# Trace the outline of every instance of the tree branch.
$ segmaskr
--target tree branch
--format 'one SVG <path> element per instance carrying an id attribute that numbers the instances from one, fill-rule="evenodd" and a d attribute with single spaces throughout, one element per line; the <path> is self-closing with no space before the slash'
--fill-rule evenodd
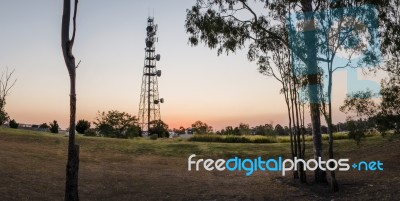
<path id="1" fill-rule="evenodd" d="M 258 24 L 258 17 L 256 13 L 245 3 L 245 0 L 240 0 L 240 1 L 247 10 L 249 10 L 253 16 L 254 18 L 254 22 L 257 26 L 270 35 L 280 41 L 285 45 L 288 47 L 289 47 L 289 45 L 287 41 L 286 41 L 281 37 L 274 33 L 270 31 Z"/>
<path id="2" fill-rule="evenodd" d="M 80 0 L 75 0 L 74 10 L 73 21 L 73 32 L 72 39 L 70 40 L 71 50 L 74 43 L 76 30 L 76 17 L 77 13 L 78 1 Z"/>

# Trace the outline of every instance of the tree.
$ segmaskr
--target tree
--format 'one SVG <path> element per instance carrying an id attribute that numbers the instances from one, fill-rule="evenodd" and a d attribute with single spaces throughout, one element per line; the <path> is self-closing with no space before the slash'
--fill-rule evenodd
<path id="1" fill-rule="evenodd" d="M 391 77 L 386 79 L 382 80 L 381 84 L 381 88 L 380 92 L 382 100 L 379 109 L 379 111 L 376 116 L 376 120 L 378 125 L 378 130 L 380 130 L 383 135 L 389 130 L 394 130 L 395 134 L 400 134 L 400 106 L 399 108 L 400 102 L 400 76 L 395 75 L 390 73 Z"/>
<path id="2" fill-rule="evenodd" d="M 207 124 L 200 121 L 198 121 L 194 122 L 191 126 L 192 126 L 193 133 L 198 134 L 206 134 L 212 132 L 212 127 L 207 125 Z"/>
<path id="3" fill-rule="evenodd" d="M 277 134 L 280 135 L 285 135 L 285 131 L 283 127 L 279 124 L 278 123 L 275 127 L 275 129 L 274 129 Z"/>
<path id="4" fill-rule="evenodd" d="M 19 125 L 13 118 L 11 121 L 10 119 L 9 126 L 11 128 L 17 129 Z"/>
<path id="5" fill-rule="evenodd" d="M 381 46 L 382 46 L 381 50 L 383 55 L 385 55 L 387 59 L 384 61 L 385 65 L 380 65 L 379 67 L 393 75 L 400 76 L 400 39 L 399 35 L 400 29 L 400 15 L 399 0 L 387 0 L 385 1 L 381 1 L 384 6 L 379 10 L 379 14 L 381 26 L 384 26 L 380 33 L 382 38 Z"/>
<path id="6" fill-rule="evenodd" d="M 50 127 L 50 132 L 53 133 L 58 133 L 59 127 L 58 123 L 55 119 L 52 123 L 49 123 Z"/>
<path id="7" fill-rule="evenodd" d="M 2 125 L 9 120 L 9 117 L 6 111 L 5 112 L 6 99 L 10 94 L 11 90 L 15 84 L 17 80 L 18 79 L 12 79 L 15 70 L 12 70 L 10 73 L 7 67 L 6 70 L 1 73 L 0 82 L 0 125 Z"/>
<path id="8" fill-rule="evenodd" d="M 303 71 L 304 71 L 301 64 L 293 65 L 293 63 L 300 63 L 298 59 L 295 58 L 288 48 L 283 45 L 282 48 L 276 48 L 270 53 L 257 52 L 249 54 L 253 57 L 258 54 L 259 59 L 257 63 L 259 66 L 259 72 L 267 76 L 275 78 L 282 86 L 280 93 L 284 95 L 287 111 L 289 123 L 288 132 L 290 136 L 290 144 L 292 159 L 296 158 L 303 158 L 305 150 L 304 137 L 305 132 L 300 128 L 304 126 L 304 107 L 305 103 L 304 98 L 300 96 L 299 90 L 301 90 L 301 85 L 298 83 L 304 82 L 305 79 L 296 75 Z M 295 179 L 299 178 L 298 174 L 300 174 L 300 181 L 306 183 L 306 175 L 303 169 L 300 167 L 298 171 L 293 171 L 293 176 Z M 267 134 L 275 134 L 276 132 L 269 128 L 267 128 Z M 282 26 L 285 26 L 286 20 L 282 19 L 281 22 Z M 269 57 L 272 62 L 269 62 Z"/>
<path id="9" fill-rule="evenodd" d="M 46 123 L 41 123 L 43 124 L 39 125 L 39 128 L 42 129 L 47 129 L 51 127 Z"/>
<path id="10" fill-rule="evenodd" d="M 365 134 L 368 130 L 368 120 L 375 115 L 376 111 L 377 111 L 377 107 L 375 103 L 372 99 L 374 95 L 372 91 L 368 90 L 364 91 L 359 91 L 352 94 L 348 94 L 345 100 L 344 99 L 344 104 L 340 107 L 340 111 L 344 112 L 347 114 L 351 113 L 356 114 L 357 119 L 353 120 L 354 116 L 348 116 L 347 127 L 349 131 L 349 138 L 355 140 L 359 144 L 364 137 L 365 139 Z"/>
<path id="11" fill-rule="evenodd" d="M 94 122 L 97 131 L 102 135 L 106 137 L 121 138 L 129 138 L 126 134 L 127 130 L 131 127 L 137 125 L 137 123 L 138 119 L 136 117 L 124 112 L 120 112 L 116 110 L 112 110 L 107 112 L 98 112 L 96 119 L 96 122 Z"/>
<path id="12" fill-rule="evenodd" d="M 290 48 L 290 44 L 285 33 L 285 27 L 280 23 L 291 10 L 296 12 L 303 12 L 307 18 L 303 24 L 303 30 L 315 30 L 314 20 L 314 16 L 309 14 L 319 9 L 325 9 L 314 5 L 312 0 L 296 1 L 292 4 L 287 1 L 256 1 L 263 6 L 265 13 L 259 13 L 245 0 L 231 0 L 219 1 L 209 0 L 205 1 L 201 0 L 197 0 L 195 5 L 187 12 L 185 28 L 189 36 L 189 42 L 193 45 L 198 45 L 199 40 L 212 49 L 217 48 L 217 54 L 233 52 L 243 48 L 245 44 L 249 44 L 248 59 L 253 60 L 258 59 L 260 64 L 270 61 L 264 53 L 271 52 L 279 47 L 285 46 Z M 317 44 L 314 31 L 305 31 L 302 43 L 307 44 L 303 55 L 299 54 L 297 55 L 304 63 L 307 70 L 308 89 L 310 112 L 313 131 L 314 158 L 322 157 L 322 140 L 320 130 L 320 104 L 318 100 L 318 88 L 312 86 L 319 83 L 317 71 Z M 315 172 L 315 180 L 318 182 L 326 182 L 326 173 L 318 168 Z M 247 10 L 248 15 L 244 14 Z"/>
<path id="13" fill-rule="evenodd" d="M 321 74 L 325 74 L 325 81 L 319 85 L 320 89 L 319 91 L 320 99 L 322 105 L 321 109 L 321 113 L 324 117 L 327 126 L 321 126 L 322 133 L 327 133 L 329 137 L 329 144 L 328 151 L 329 159 L 334 159 L 333 148 L 333 131 L 334 127 L 332 121 L 332 98 L 333 74 L 335 70 L 350 67 L 356 68 L 365 65 L 378 66 L 380 53 L 379 48 L 375 43 L 378 36 L 378 27 L 374 23 L 378 20 L 374 10 L 367 6 L 363 7 L 358 7 L 348 6 L 345 2 L 339 1 L 334 2 L 322 1 L 321 3 L 322 7 L 331 7 L 331 9 L 315 13 L 316 23 L 320 31 L 316 34 L 318 43 L 323 44 L 319 49 L 320 63 L 324 62 L 325 68 L 318 67 Z M 335 175 L 335 171 L 330 171 L 331 179 L 331 189 L 335 192 L 339 190 Z M 337 62 L 336 58 L 340 50 L 341 56 L 346 62 Z M 353 60 L 353 55 L 357 54 L 361 55 L 357 62 Z M 369 40 L 362 40 L 361 37 L 367 38 Z M 327 87 L 327 91 L 325 91 L 324 87 Z M 348 85 L 352 85 L 351 81 Z"/>
<path id="14" fill-rule="evenodd" d="M 238 128 L 240 132 L 239 131 L 240 135 L 249 135 L 250 133 L 250 128 L 249 124 L 241 123 L 240 123 Z"/>
<path id="15" fill-rule="evenodd" d="M 74 45 L 76 30 L 76 18 L 77 12 L 78 0 L 75 0 L 73 18 L 73 25 L 72 36 L 70 39 L 71 4 L 71 0 L 63 0 L 63 13 L 62 17 L 61 38 L 61 45 L 64 59 L 66 66 L 68 70 L 70 81 L 70 110 L 69 133 L 68 152 L 68 156 L 66 168 L 66 173 L 65 200 L 79 200 L 78 189 L 78 181 L 79 159 L 79 145 L 75 145 L 75 137 L 76 105 L 76 68 L 79 66 L 75 62 L 75 58 L 72 52 L 73 45 Z"/>
<path id="16" fill-rule="evenodd" d="M 89 126 L 91 126 L 89 121 L 85 120 L 81 119 L 83 120 L 79 120 L 76 125 L 76 131 L 81 134 L 85 134 L 85 131 L 91 127 Z"/>
<path id="17" fill-rule="evenodd" d="M 226 135 L 234 135 L 234 128 L 231 126 L 226 126 L 225 129 L 222 130 L 222 133 Z"/>
<path id="18" fill-rule="evenodd" d="M 185 134 L 186 133 L 186 129 L 182 126 L 180 126 L 179 129 L 174 128 L 173 131 L 178 134 L 180 134 L 178 135 Z"/>
<path id="19" fill-rule="evenodd" d="M 161 120 L 155 120 L 151 122 L 150 121 L 151 126 L 149 130 L 150 135 L 157 134 L 159 138 L 167 137 L 167 138 L 169 137 L 168 126 L 168 125 Z"/>
<path id="20" fill-rule="evenodd" d="M 249 45 L 248 58 L 252 60 L 258 60 L 257 65 L 263 65 L 273 59 L 270 53 L 277 49 L 284 48 L 290 49 L 292 61 L 300 61 L 304 67 L 302 73 L 296 74 L 304 77 L 303 87 L 307 93 L 310 111 L 313 138 L 314 158 L 322 157 L 322 140 L 320 130 L 321 99 L 320 100 L 322 79 L 319 64 L 323 62 L 331 62 L 335 55 L 328 49 L 332 47 L 320 40 L 324 38 L 331 39 L 318 23 L 322 21 L 326 27 L 331 28 L 328 14 L 336 20 L 343 21 L 344 17 L 358 18 L 374 16 L 376 12 L 363 12 L 369 10 L 368 6 L 362 7 L 368 4 L 376 5 L 379 13 L 379 18 L 383 19 L 381 25 L 389 24 L 391 33 L 388 37 L 385 29 L 381 29 L 388 45 L 394 36 L 397 40 L 396 45 L 390 45 L 390 52 L 398 54 L 400 38 L 396 36 L 399 30 L 399 14 L 396 0 L 384 1 L 325 1 L 313 0 L 289 1 L 285 0 L 277 1 L 271 1 L 257 0 L 252 2 L 245 0 L 197 0 L 195 5 L 187 12 L 185 28 L 189 35 L 189 43 L 195 46 L 202 42 L 212 49 L 217 49 L 218 54 L 234 52 Z M 326 182 L 326 173 L 318 168 L 315 172 L 315 181 L 320 182 Z M 375 59 L 376 55 L 368 51 L 364 52 L 362 60 L 367 62 Z M 337 41 L 347 43 L 348 47 L 359 41 L 353 39 L 342 41 L 342 37 L 336 37 Z M 349 11 L 354 12 L 349 16 L 340 16 L 343 11 Z M 346 28 L 336 33 L 345 33 L 354 28 Z M 365 26 L 356 25 L 355 29 L 365 29 Z M 280 23 L 292 15 L 285 25 Z M 321 54 L 329 53 L 329 57 L 320 57 Z M 298 24 L 292 23 L 295 19 L 302 22 Z M 376 38 L 377 34 L 371 34 L 370 38 Z M 329 150 L 333 150 L 331 139 Z M 298 118 L 295 113 L 293 119 Z M 332 121 L 330 117 L 328 124 Z M 292 88 L 296 90 L 297 86 Z M 294 92 L 295 97 L 297 92 Z"/>
<path id="21" fill-rule="evenodd" d="M 347 95 L 342 106 L 340 107 L 340 111 L 344 112 L 347 114 L 355 114 L 357 118 L 358 117 L 364 120 L 369 119 L 367 118 L 371 117 L 375 114 L 377 110 L 377 106 L 373 100 L 372 98 L 374 94 L 371 90 L 367 90 L 365 91 L 360 91 L 350 94 Z M 351 119 L 354 116 L 350 116 Z"/>

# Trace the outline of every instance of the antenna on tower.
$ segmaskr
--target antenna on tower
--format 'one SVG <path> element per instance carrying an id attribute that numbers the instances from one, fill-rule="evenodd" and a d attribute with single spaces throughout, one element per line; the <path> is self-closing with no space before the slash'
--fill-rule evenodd
<path id="1" fill-rule="evenodd" d="M 154 16 L 152 17 L 149 16 L 147 20 L 147 26 L 146 28 L 147 36 L 145 40 L 145 55 L 143 72 L 142 81 L 141 93 L 140 97 L 139 114 L 138 116 L 139 120 L 139 124 L 142 130 L 143 135 L 147 135 L 152 123 L 157 120 L 161 120 L 160 109 L 160 103 L 164 103 L 164 99 L 159 97 L 158 84 L 158 77 L 161 77 L 161 70 L 157 70 L 156 63 L 160 60 L 161 56 L 159 54 L 155 54 L 155 43 L 157 40 L 156 34 L 157 32 L 157 26 L 154 22 Z"/>

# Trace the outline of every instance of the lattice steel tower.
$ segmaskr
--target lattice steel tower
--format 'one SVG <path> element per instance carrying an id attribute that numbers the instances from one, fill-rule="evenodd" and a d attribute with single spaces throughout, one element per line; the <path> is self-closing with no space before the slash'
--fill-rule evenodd
<path id="1" fill-rule="evenodd" d="M 147 28 L 146 26 L 147 36 L 145 42 L 146 46 L 145 51 L 145 55 L 143 72 L 141 92 L 138 119 L 139 117 L 139 124 L 144 134 L 147 134 L 152 122 L 155 120 L 161 120 L 160 109 L 160 103 L 164 102 L 164 98 L 159 98 L 158 83 L 157 77 L 161 77 L 161 70 L 157 70 L 156 66 L 156 62 L 160 60 L 160 55 L 155 53 L 155 42 L 158 42 L 158 38 L 156 37 L 157 27 L 154 23 L 154 18 L 148 17 L 147 22 Z"/>

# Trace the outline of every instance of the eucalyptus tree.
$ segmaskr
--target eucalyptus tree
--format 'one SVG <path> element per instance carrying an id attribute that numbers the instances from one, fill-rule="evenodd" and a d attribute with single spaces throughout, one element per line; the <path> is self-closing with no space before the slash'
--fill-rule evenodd
<path id="1" fill-rule="evenodd" d="M 187 12 L 186 23 L 185 25 L 187 33 L 189 33 L 189 42 L 193 45 L 198 45 L 199 41 L 203 42 L 211 49 L 217 49 L 218 54 L 234 52 L 247 46 L 249 47 L 248 56 L 251 60 L 259 57 L 256 52 L 266 53 L 285 46 L 290 49 L 291 47 L 289 40 L 285 35 L 286 26 L 280 23 L 290 12 L 305 13 L 311 13 L 319 9 L 320 4 L 310 0 L 304 1 L 290 1 L 286 0 L 278 1 L 268 1 L 260 0 L 252 3 L 246 0 L 198 0 L 194 6 Z M 314 154 L 315 158 L 322 157 L 322 140 L 320 130 L 320 106 L 317 93 L 318 89 L 310 84 L 308 88 L 310 104 L 312 126 Z M 301 44 L 307 44 L 306 55 L 296 55 L 304 62 L 308 72 L 306 76 L 309 82 L 313 84 L 318 84 L 317 63 L 317 50 L 316 46 L 315 33 L 306 31 L 304 39 Z M 315 170 L 315 180 L 318 182 L 326 182 L 326 173 L 320 169 Z M 304 30 L 315 29 L 313 21 L 313 15 L 305 15 L 312 18 L 304 20 L 303 26 Z"/>
<path id="2" fill-rule="evenodd" d="M 320 40 L 325 34 L 320 31 L 318 25 L 318 17 L 329 9 L 338 13 L 342 10 L 351 9 L 356 11 L 361 10 L 366 4 L 376 5 L 379 12 L 387 5 L 387 1 L 339 1 L 305 0 L 282 0 L 270 1 L 260 0 L 256 1 L 238 0 L 197 0 L 195 5 L 187 12 L 185 28 L 189 36 L 189 43 L 195 46 L 202 42 L 212 49 L 217 49 L 218 55 L 224 52 L 228 54 L 239 50 L 248 47 L 248 58 L 252 60 L 259 59 L 260 55 L 271 52 L 278 48 L 286 47 L 293 53 L 292 59 L 296 59 L 304 68 L 297 76 L 305 82 L 299 83 L 306 93 L 307 98 L 300 98 L 308 101 L 310 112 L 312 129 L 314 158 L 322 157 L 322 142 L 320 129 L 321 125 L 320 117 L 321 113 L 321 90 L 322 80 L 320 64 L 332 62 L 328 59 L 320 56 L 327 53 L 327 47 Z M 315 172 L 315 181 L 320 182 L 326 182 L 326 173 L 319 168 Z M 374 60 L 374 54 L 364 54 L 363 61 Z M 280 23 L 285 16 L 289 22 L 285 24 Z M 378 13 L 379 19 L 388 18 Z M 270 62 L 272 58 L 266 57 L 266 62 Z M 263 54 L 256 54 L 261 51 Z"/>
<path id="3" fill-rule="evenodd" d="M 380 30 L 380 34 L 382 47 L 381 49 L 384 56 L 384 65 L 381 65 L 380 68 L 388 72 L 392 75 L 400 76 L 400 15 L 400 0 L 385 0 L 381 3 L 385 5 L 381 7 L 379 11 L 379 17 L 380 21 L 379 22 L 382 27 Z"/>
<path id="4" fill-rule="evenodd" d="M 324 2 L 320 4 L 326 4 L 325 8 L 329 3 L 331 8 L 320 12 L 315 13 L 316 25 L 317 29 L 316 33 L 320 58 L 319 63 L 319 70 L 323 78 L 323 82 L 320 86 L 320 100 L 322 105 L 321 112 L 325 120 L 328 127 L 329 142 L 328 153 L 330 159 L 334 159 L 333 146 L 332 102 L 333 74 L 337 69 L 352 68 L 356 68 L 366 66 L 374 66 L 379 64 L 380 58 L 380 53 L 378 41 L 378 19 L 375 13 L 377 11 L 373 6 L 369 5 L 354 7 L 347 7 L 343 1 L 338 1 L 334 3 Z M 330 178 L 331 189 L 335 192 L 339 190 L 335 175 L 335 171 L 330 171 Z M 353 85 L 357 80 L 348 79 L 348 86 Z"/>
<path id="5" fill-rule="evenodd" d="M 305 152 L 305 146 L 304 133 L 302 127 L 304 127 L 304 107 L 304 101 L 302 101 L 299 91 L 301 85 L 299 84 L 301 81 L 299 77 L 297 77 L 295 72 L 301 70 L 300 65 L 292 65 L 291 62 L 299 62 L 294 59 L 291 59 L 291 53 L 287 47 L 283 46 L 281 48 L 277 48 L 270 52 L 264 53 L 260 51 L 250 53 L 250 59 L 258 58 L 257 63 L 259 67 L 259 72 L 267 76 L 270 76 L 276 79 L 282 86 L 280 93 L 284 95 L 289 123 L 289 130 L 291 150 L 291 154 L 293 159 L 296 157 L 302 159 L 304 158 Z M 302 167 L 300 163 L 300 169 L 292 171 L 295 179 L 300 178 L 300 182 L 306 182 L 306 176 L 303 165 Z M 286 23 L 285 19 L 282 23 Z M 285 32 L 286 36 L 287 32 Z"/>

